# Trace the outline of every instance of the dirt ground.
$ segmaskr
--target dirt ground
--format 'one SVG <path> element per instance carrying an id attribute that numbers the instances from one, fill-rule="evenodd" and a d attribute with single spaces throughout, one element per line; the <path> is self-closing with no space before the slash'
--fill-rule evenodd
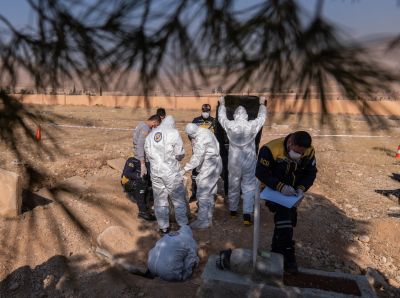
<path id="1" fill-rule="evenodd" d="M 122 226 L 132 231 L 136 240 L 134 253 L 138 261 L 144 262 L 148 251 L 159 237 L 156 223 L 150 223 L 137 219 L 137 207 L 126 198 L 120 186 L 120 173 L 107 165 L 107 160 L 128 157 L 132 149 L 132 130 L 136 124 L 155 111 L 97 107 L 40 106 L 41 112 L 57 124 L 75 126 L 91 126 L 91 128 L 63 127 L 42 123 L 42 143 L 48 147 L 53 136 L 60 149 L 51 148 L 52 157 L 44 153 L 44 149 L 28 146 L 23 149 L 25 158 L 46 172 L 47 177 L 31 183 L 26 178 L 23 185 L 42 195 L 45 188 L 54 188 L 65 179 L 75 176 L 85 178 L 86 187 L 55 194 L 49 200 L 27 194 L 22 215 L 13 219 L 0 219 L 0 297 L 193 297 L 201 281 L 200 276 L 208 256 L 223 249 L 240 247 L 252 248 L 252 228 L 244 227 L 240 218 L 231 220 L 221 190 L 217 198 L 213 229 L 193 233 L 200 247 L 201 264 L 191 279 L 183 283 L 168 283 L 158 279 L 150 280 L 117 271 L 95 254 L 96 237 L 109 226 Z M 394 288 L 400 286 L 400 208 L 396 195 L 389 194 L 399 189 L 400 162 L 395 159 L 397 147 L 400 143 L 400 119 L 386 118 L 388 129 L 376 125 L 373 131 L 362 116 L 336 116 L 329 125 L 320 124 L 318 115 L 306 115 L 301 119 L 296 115 L 270 115 L 263 131 L 262 144 L 297 129 L 307 130 L 314 135 L 318 172 L 317 180 L 299 207 L 298 225 L 295 230 L 296 250 L 300 267 L 361 274 L 369 267 L 379 270 Z M 269 249 L 273 230 L 273 219 L 267 208 L 261 205 L 261 249 Z M 191 155 L 190 144 L 183 131 L 184 125 L 198 115 L 198 111 L 184 112 L 172 111 L 185 144 L 185 163 Z M 1 143 L 0 167 L 23 174 L 24 165 Z M 18 144 L 28 144 L 22 136 Z M 194 217 L 195 203 L 190 205 Z M 126 130 L 102 129 L 109 128 L 125 128 Z M 382 298 L 388 294 L 382 291 Z M 358 137 L 372 135 L 376 137 Z"/>

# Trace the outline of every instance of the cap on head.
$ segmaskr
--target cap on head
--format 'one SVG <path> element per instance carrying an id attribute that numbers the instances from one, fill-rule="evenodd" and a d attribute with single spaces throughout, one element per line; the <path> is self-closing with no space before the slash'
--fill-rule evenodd
<path id="1" fill-rule="evenodd" d="M 207 112 L 211 111 L 211 106 L 208 104 L 203 104 L 202 107 L 202 112 Z"/>
<path id="2" fill-rule="evenodd" d="M 192 123 L 188 123 L 190 124 L 187 124 L 185 128 L 185 132 L 191 137 L 193 137 L 197 132 L 199 128 L 196 124 Z"/>

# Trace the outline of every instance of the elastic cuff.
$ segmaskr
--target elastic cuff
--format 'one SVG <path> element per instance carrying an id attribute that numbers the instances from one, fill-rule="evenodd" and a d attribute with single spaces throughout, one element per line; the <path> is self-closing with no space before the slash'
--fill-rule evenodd
<path id="1" fill-rule="evenodd" d="M 297 189 L 301 189 L 304 193 L 305 191 L 305 187 L 303 185 L 299 185 L 298 184 Z"/>

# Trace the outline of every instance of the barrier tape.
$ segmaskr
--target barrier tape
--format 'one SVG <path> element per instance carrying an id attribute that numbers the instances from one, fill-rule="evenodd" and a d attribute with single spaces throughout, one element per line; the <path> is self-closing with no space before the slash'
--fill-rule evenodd
<path id="1" fill-rule="evenodd" d="M 63 128 L 88 129 L 114 130 L 121 131 L 133 131 L 136 129 L 132 128 L 114 128 L 110 127 L 92 126 L 69 125 L 68 125 L 52 123 L 47 123 L 46 126 L 54 126 Z M 390 138 L 393 136 L 387 135 L 358 135 L 334 134 L 313 134 L 312 137 L 338 137 L 359 138 Z M 272 133 L 268 133 L 265 135 L 272 136 L 285 136 L 289 133 L 278 133 L 270 134 Z M 180 132 L 184 132 L 184 130 L 177 130 Z"/>
<path id="2" fill-rule="evenodd" d="M 65 128 L 76 128 L 93 129 L 111 130 L 127 131 L 131 131 L 135 129 L 129 128 L 113 128 L 107 127 L 93 126 L 89 126 L 71 125 L 67 125 L 51 123 L 49 123 L 45 125 L 48 126 L 53 126 Z"/>

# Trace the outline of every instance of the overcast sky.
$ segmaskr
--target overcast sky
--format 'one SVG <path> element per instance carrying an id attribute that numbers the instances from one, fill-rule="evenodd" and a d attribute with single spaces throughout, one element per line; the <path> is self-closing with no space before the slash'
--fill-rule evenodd
<path id="1" fill-rule="evenodd" d="M 355 37 L 373 36 L 379 34 L 400 34 L 400 0 L 325 0 L 325 4 L 323 12 L 326 17 L 338 25 L 345 33 Z M 29 8 L 25 0 L 0 0 L 0 14 L 6 17 L 19 27 L 32 21 L 32 16 L 29 11 Z M 299 3 L 304 7 L 306 11 L 313 12 L 317 0 L 299 0 Z M 241 7 L 260 2 L 260 0 L 237 0 L 237 6 Z"/>

